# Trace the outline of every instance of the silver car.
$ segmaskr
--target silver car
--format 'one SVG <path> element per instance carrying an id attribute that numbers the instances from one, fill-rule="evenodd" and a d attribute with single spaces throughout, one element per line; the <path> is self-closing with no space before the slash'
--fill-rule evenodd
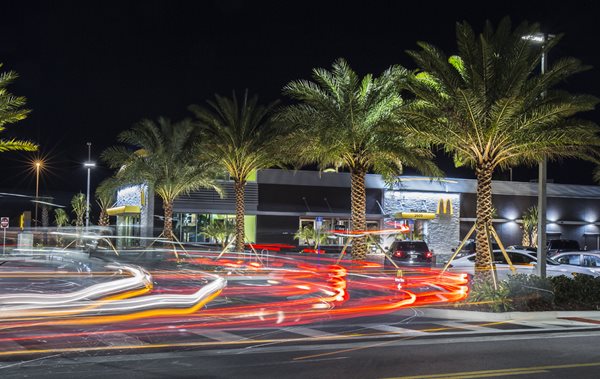
<path id="1" fill-rule="evenodd" d="M 558 263 L 554 259 L 547 258 L 547 276 L 550 277 L 564 275 L 571 278 L 580 274 L 593 276 L 595 277 L 600 276 L 600 271 L 597 272 L 587 267 L 583 267 Z M 522 251 L 512 250 L 507 250 L 507 253 L 517 273 L 522 274 L 534 274 L 537 263 L 537 258 Z M 459 272 L 463 272 L 472 275 L 474 274 L 475 258 L 475 253 L 467 256 L 453 260 L 448 271 Z M 509 265 L 500 250 L 493 250 L 494 257 L 493 262 L 496 268 L 497 276 L 499 280 L 507 279 L 508 275 L 512 274 Z"/>
<path id="2" fill-rule="evenodd" d="M 552 257 L 554 260 L 561 264 L 567 265 L 571 265 L 580 267 L 584 267 L 599 274 L 600 274 L 600 251 L 595 250 L 593 251 L 569 252 L 560 253 Z"/>

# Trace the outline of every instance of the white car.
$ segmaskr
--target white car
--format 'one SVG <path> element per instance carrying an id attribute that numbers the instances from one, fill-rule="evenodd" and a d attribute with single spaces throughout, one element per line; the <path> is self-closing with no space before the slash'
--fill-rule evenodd
<path id="1" fill-rule="evenodd" d="M 571 278 L 577 275 L 582 274 L 597 277 L 600 273 L 585 267 L 561 264 L 552 259 L 547 259 L 546 271 L 548 277 L 564 275 Z M 537 258 L 530 255 L 522 251 L 511 250 L 506 251 L 518 274 L 534 274 L 537 262 Z M 448 271 L 457 272 L 463 272 L 472 275 L 474 274 L 475 258 L 475 253 L 467 256 L 453 260 Z M 493 262 L 496 268 L 498 280 L 505 280 L 512 273 L 506 260 L 500 250 L 494 250 L 493 254 L 494 258 Z"/>
<path id="2" fill-rule="evenodd" d="M 552 257 L 552 259 L 563 265 L 571 265 L 586 268 L 600 275 L 600 251 L 594 250 L 595 251 L 568 252 L 560 253 Z"/>

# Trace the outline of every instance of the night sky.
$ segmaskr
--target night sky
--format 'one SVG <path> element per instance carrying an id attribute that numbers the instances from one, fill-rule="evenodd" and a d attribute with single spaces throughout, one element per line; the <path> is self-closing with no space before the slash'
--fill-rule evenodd
<path id="1" fill-rule="evenodd" d="M 449 53 L 455 52 L 455 21 L 467 20 L 479 31 L 487 18 L 494 22 L 509 14 L 515 24 L 523 20 L 541 23 L 545 32 L 567 34 L 549 58 L 568 55 L 577 57 L 597 68 L 576 77 L 566 85 L 571 91 L 600 95 L 600 55 L 598 45 L 600 5 L 595 1 L 528 2 L 482 1 L 476 6 L 470 1 L 421 2 L 417 1 L 272 1 L 215 0 L 211 1 L 121 1 L 115 2 L 13 1 L 0 4 L 0 62 L 21 76 L 10 89 L 13 94 L 26 96 L 32 112 L 27 120 L 10 126 L 1 136 L 27 138 L 41 143 L 40 154 L 48 158 L 51 169 L 41 176 L 40 193 L 52 194 L 57 191 L 86 192 L 86 173 L 81 164 L 87 157 L 86 141 L 92 142 L 92 158 L 97 157 L 102 150 L 115 143 L 117 134 L 142 118 L 166 117 L 176 119 L 192 116 L 186 109 L 189 104 L 201 104 L 216 93 L 229 95 L 234 88 L 242 92 L 246 87 L 266 102 L 281 97 L 280 90 L 290 79 L 309 78 L 312 67 L 329 67 L 336 58 L 344 56 L 361 75 L 368 73 L 378 74 L 389 66 L 398 63 L 410 68 L 414 67 L 404 50 L 415 48 L 418 40 L 434 43 Z M 31 194 L 35 192 L 35 176 L 27 170 L 32 154 L 7 153 L 0 155 L 1 189 Z M 592 165 L 574 161 L 550 165 L 549 177 L 557 182 L 591 184 Z M 474 177 L 469 169 L 454 169 L 449 160 L 442 157 L 438 161 L 449 177 Z M 514 179 L 527 181 L 536 177 L 537 169 L 516 169 Z M 111 171 L 100 166 L 92 173 L 92 188 Z M 585 116 L 600 123 L 600 113 L 596 111 Z M 498 173 L 497 178 L 508 179 L 508 173 Z"/>

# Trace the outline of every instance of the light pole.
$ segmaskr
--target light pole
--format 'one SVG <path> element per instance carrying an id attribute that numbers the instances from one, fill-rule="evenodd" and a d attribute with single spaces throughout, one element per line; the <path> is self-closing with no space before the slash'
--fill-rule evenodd
<path id="1" fill-rule="evenodd" d="M 538 238 L 537 255 L 538 259 L 536 267 L 536 274 L 542 278 L 546 278 L 546 265 L 547 253 L 546 249 L 547 211 L 547 160 L 545 156 L 539 163 L 538 176 Z M 546 43 L 555 36 L 553 34 L 538 33 L 530 35 L 524 36 L 522 38 L 535 43 L 541 44 L 542 49 L 541 62 L 541 75 L 545 74 L 547 70 L 547 58 Z M 545 90 L 541 95 L 543 99 L 546 94 Z"/>
<path id="2" fill-rule="evenodd" d="M 38 227 L 38 211 L 39 191 L 39 176 L 43 161 L 37 160 L 34 163 L 35 168 L 36 172 L 36 185 L 35 206 L 35 226 Z"/>
<path id="3" fill-rule="evenodd" d="M 91 161 L 91 142 L 87 142 L 88 150 L 88 161 L 84 163 L 84 167 L 88 168 L 87 169 L 87 182 L 86 205 L 86 221 L 85 225 L 86 229 L 87 230 L 89 226 L 89 222 L 90 200 L 90 174 L 91 168 L 95 167 L 95 163 Z"/>

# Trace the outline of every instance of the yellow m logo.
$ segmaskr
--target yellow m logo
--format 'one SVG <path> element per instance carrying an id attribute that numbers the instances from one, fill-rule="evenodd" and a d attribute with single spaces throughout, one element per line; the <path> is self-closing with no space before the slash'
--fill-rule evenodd
<path id="1" fill-rule="evenodd" d="M 446 199 L 442 198 L 438 201 L 438 204 L 436 214 L 446 214 L 453 215 L 453 210 L 452 203 L 450 199 Z"/>

